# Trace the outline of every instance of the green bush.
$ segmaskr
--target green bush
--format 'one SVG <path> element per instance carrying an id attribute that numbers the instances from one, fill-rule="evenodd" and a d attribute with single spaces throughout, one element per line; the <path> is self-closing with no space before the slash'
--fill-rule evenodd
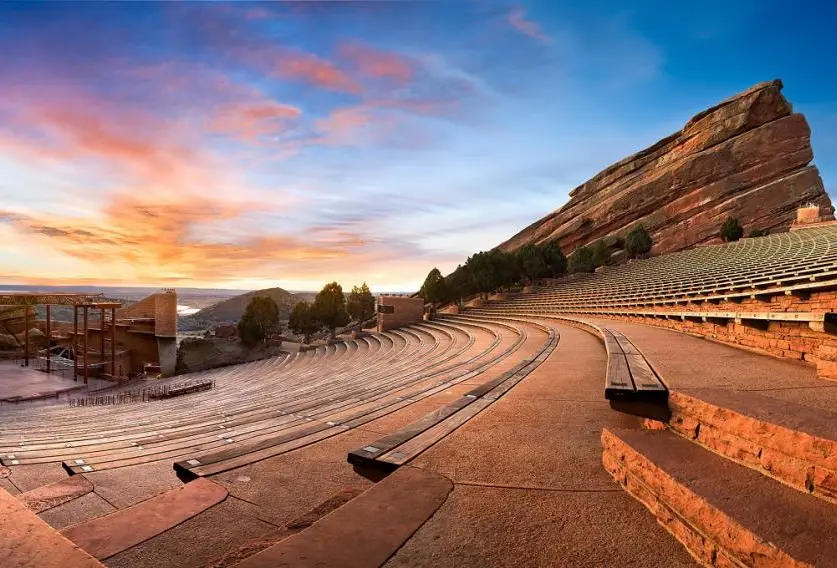
<path id="1" fill-rule="evenodd" d="M 589 273 L 594 272 L 595 266 L 591 249 L 587 247 L 579 247 L 572 253 L 568 259 L 568 271 L 571 273 Z"/>
<path id="2" fill-rule="evenodd" d="M 720 230 L 720 236 L 724 242 L 733 242 L 738 240 L 744 235 L 744 230 L 737 218 L 729 217 L 724 222 Z"/>
<path id="3" fill-rule="evenodd" d="M 348 324 L 350 317 L 346 309 L 346 298 L 340 285 L 336 281 L 325 285 L 321 291 L 316 295 L 313 306 L 313 310 L 316 320 L 320 322 L 323 326 L 329 329 L 332 338 L 335 337 L 336 328 Z"/>
<path id="4" fill-rule="evenodd" d="M 270 297 L 255 296 L 250 300 L 241 319 L 237 325 L 238 334 L 243 343 L 251 347 L 263 341 L 273 332 L 278 330 L 279 311 L 276 302 Z"/>
<path id="5" fill-rule="evenodd" d="M 304 336 L 304 343 L 310 343 L 312 334 L 322 329 L 322 324 L 317 319 L 312 305 L 308 302 L 303 300 L 296 304 L 289 318 L 289 327 L 293 332 Z"/>
<path id="6" fill-rule="evenodd" d="M 365 281 L 360 287 L 354 286 L 348 298 L 346 308 L 351 317 L 358 321 L 358 329 L 360 330 L 367 317 L 375 313 L 375 299 Z"/>
<path id="7" fill-rule="evenodd" d="M 596 267 L 604 266 L 609 264 L 611 255 L 609 249 L 603 240 L 598 240 L 592 247 L 592 256 L 593 262 Z"/>
<path id="8" fill-rule="evenodd" d="M 557 241 L 551 241 L 542 247 L 544 259 L 548 267 L 550 274 L 555 277 L 565 274 L 567 270 L 567 259 Z"/>
<path id="9" fill-rule="evenodd" d="M 536 245 L 530 243 L 518 250 L 517 255 L 518 266 L 523 275 L 530 281 L 547 276 L 550 271 L 543 254 L 543 250 Z"/>
<path id="10" fill-rule="evenodd" d="M 626 238 L 624 247 L 626 252 L 630 258 L 635 258 L 650 251 L 653 245 L 652 240 L 644 225 L 640 224 L 629 233 Z"/>
<path id="11" fill-rule="evenodd" d="M 754 238 L 766 236 L 769 234 L 769 231 L 765 229 L 752 229 L 748 235 L 749 238 Z"/>
<path id="12" fill-rule="evenodd" d="M 426 302 L 435 305 L 448 301 L 449 293 L 445 280 L 438 268 L 434 268 L 429 273 L 420 289 L 419 294 Z"/>

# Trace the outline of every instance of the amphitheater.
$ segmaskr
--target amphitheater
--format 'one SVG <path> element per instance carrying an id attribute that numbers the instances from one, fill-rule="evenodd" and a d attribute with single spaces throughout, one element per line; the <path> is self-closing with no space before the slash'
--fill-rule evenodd
<path id="1" fill-rule="evenodd" d="M 519 292 L 473 299 L 464 311 L 452 306 L 429 319 L 290 355 L 160 380 L 160 386 L 209 381 L 215 388 L 149 402 L 85 406 L 41 402 L 0 406 L 0 548 L 3 566 L 254 567 L 711 566 L 837 566 L 837 294 L 837 225 L 827 221 L 727 244 L 712 244 L 608 267 L 599 273 L 563 278 Z"/>

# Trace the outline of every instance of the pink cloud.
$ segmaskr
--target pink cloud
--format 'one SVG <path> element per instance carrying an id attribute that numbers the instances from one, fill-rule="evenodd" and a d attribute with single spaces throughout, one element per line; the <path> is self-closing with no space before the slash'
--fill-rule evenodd
<path id="1" fill-rule="evenodd" d="M 521 7 L 517 6 L 510 9 L 508 16 L 508 22 L 516 29 L 520 32 L 532 38 L 545 43 L 551 43 L 551 38 L 544 33 L 536 22 L 525 18 L 525 10 Z"/>
<path id="2" fill-rule="evenodd" d="M 313 54 L 283 48 L 271 55 L 273 62 L 272 68 L 275 75 L 302 80 L 314 85 L 330 90 L 352 94 L 360 94 L 363 89 L 361 85 L 347 73 L 331 62 Z"/>
<path id="3" fill-rule="evenodd" d="M 378 79 L 383 78 L 392 80 L 401 85 L 408 83 L 413 78 L 413 67 L 407 59 L 398 54 L 380 50 L 356 41 L 341 43 L 338 49 L 338 54 L 341 58 L 350 62 L 359 73 L 368 77 Z"/>
<path id="4" fill-rule="evenodd" d="M 212 122 L 212 127 L 215 131 L 234 135 L 245 140 L 255 140 L 262 136 L 276 132 L 282 129 L 290 122 L 298 118 L 301 114 L 300 109 L 273 101 L 234 103 L 221 107 L 216 113 Z"/>

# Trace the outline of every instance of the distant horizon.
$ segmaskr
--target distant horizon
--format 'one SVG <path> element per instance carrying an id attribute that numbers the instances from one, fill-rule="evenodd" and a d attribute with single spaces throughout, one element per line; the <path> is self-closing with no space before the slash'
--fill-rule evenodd
<path id="1" fill-rule="evenodd" d="M 80 285 L 72 284 L 45 285 L 41 284 L 11 283 L 0 283 L 0 292 L 27 291 L 23 288 L 30 287 L 33 291 L 55 289 L 73 290 L 94 289 L 119 289 L 143 291 L 154 291 L 169 288 L 173 288 L 178 291 L 203 291 L 245 293 L 272 288 L 280 288 L 292 294 L 306 293 L 315 295 L 322 287 L 315 289 L 292 289 L 281 286 L 270 286 L 263 288 L 250 289 L 234 288 L 223 288 L 192 286 L 175 286 L 131 285 L 109 284 L 105 285 L 87 284 Z M 374 294 L 403 294 L 412 293 L 417 290 L 396 290 L 388 289 L 379 291 L 373 291 Z M 343 286 L 344 292 L 351 292 L 351 287 Z"/>

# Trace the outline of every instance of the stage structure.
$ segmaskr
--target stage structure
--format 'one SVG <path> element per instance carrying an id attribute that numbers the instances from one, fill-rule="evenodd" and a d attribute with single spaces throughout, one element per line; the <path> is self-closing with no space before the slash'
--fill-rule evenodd
<path id="1" fill-rule="evenodd" d="M 41 331 L 46 338 L 46 349 L 37 350 L 35 358 L 47 373 L 71 366 L 74 380 L 82 378 L 87 385 L 92 369 L 102 379 L 121 380 L 150 368 L 158 368 L 163 375 L 173 375 L 176 358 L 177 298 L 175 290 L 163 290 L 126 307 L 121 302 L 105 299 L 103 294 L 45 293 L 31 293 L 25 292 L 0 294 L 0 311 L 5 329 L 15 336 L 14 330 L 22 331 L 23 354 L 22 365 L 28 368 L 32 362 L 33 330 Z M 72 307 L 72 321 L 56 321 L 54 308 L 58 306 Z M 38 321 L 37 306 L 44 306 L 45 319 Z M 71 358 L 59 356 L 57 352 L 70 352 Z M 69 317 L 65 310 L 64 317 Z"/>

